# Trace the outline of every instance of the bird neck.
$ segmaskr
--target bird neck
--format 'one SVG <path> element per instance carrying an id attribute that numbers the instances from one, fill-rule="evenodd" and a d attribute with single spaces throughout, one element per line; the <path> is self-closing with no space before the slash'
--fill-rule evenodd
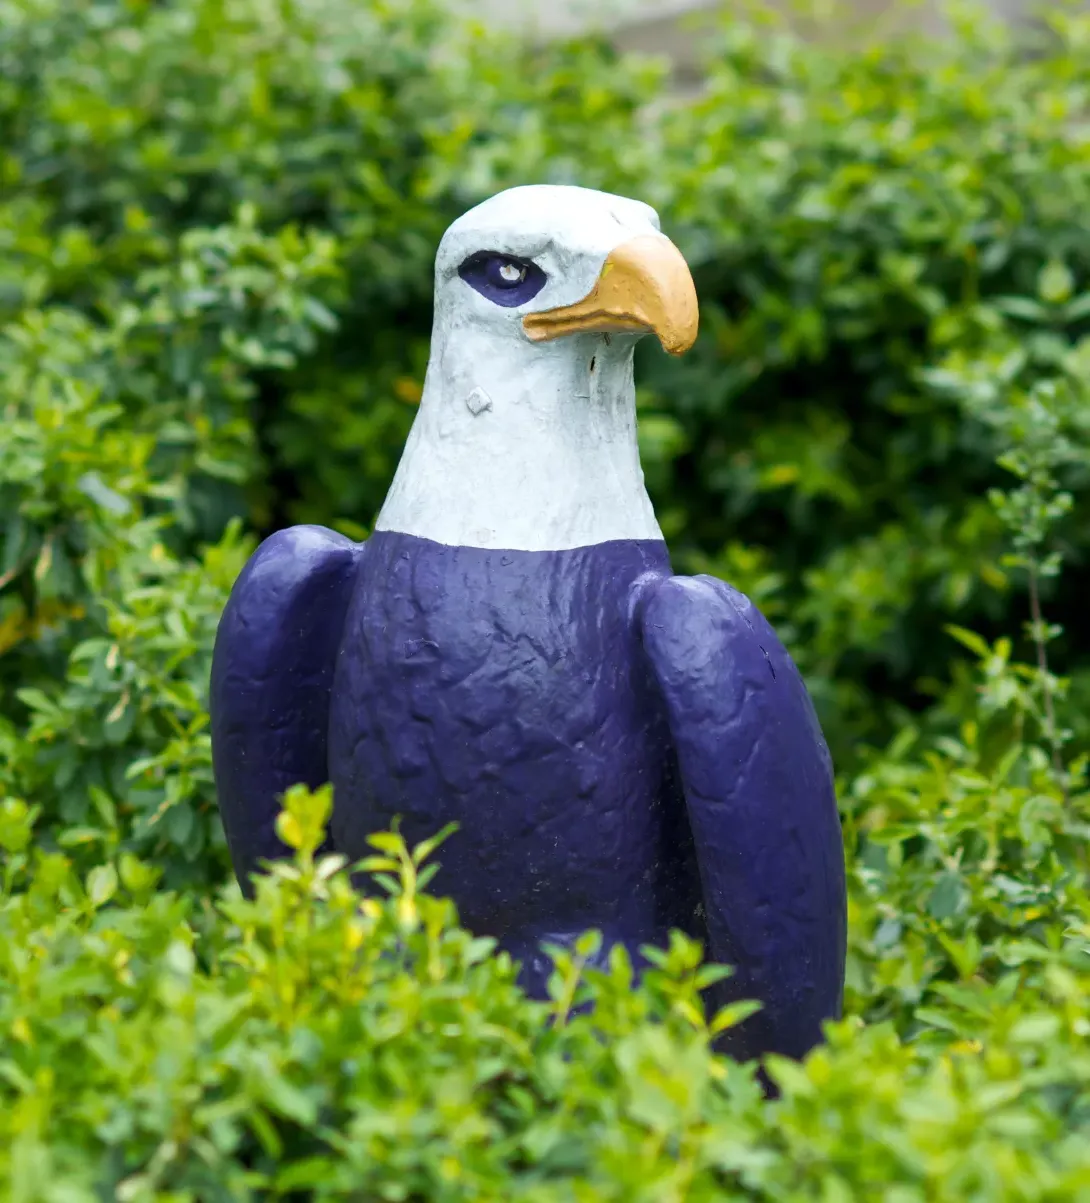
<path id="1" fill-rule="evenodd" d="M 419 410 L 376 528 L 414 535 L 450 545 L 517 550 L 561 550 L 618 540 L 662 540 L 639 462 L 632 363 L 634 340 L 580 334 L 540 347 L 515 339 L 498 349 L 491 343 L 487 355 L 475 354 L 471 340 L 448 341 L 432 353 Z"/>

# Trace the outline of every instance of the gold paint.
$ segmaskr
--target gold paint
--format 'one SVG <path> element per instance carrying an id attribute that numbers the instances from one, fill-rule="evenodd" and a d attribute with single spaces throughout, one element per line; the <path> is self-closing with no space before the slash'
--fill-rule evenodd
<path id="1" fill-rule="evenodd" d="M 576 332 L 621 333 L 655 333 L 668 354 L 679 355 L 691 348 L 698 330 L 698 303 L 694 284 L 685 260 L 673 243 L 663 236 L 647 235 L 630 239 L 610 253 L 590 294 L 576 304 L 525 315 L 522 326 L 533 341 L 545 341 Z"/>

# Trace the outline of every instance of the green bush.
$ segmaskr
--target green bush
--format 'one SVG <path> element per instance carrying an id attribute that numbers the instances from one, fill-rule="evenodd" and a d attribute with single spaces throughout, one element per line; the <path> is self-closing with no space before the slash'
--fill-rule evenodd
<path id="1" fill-rule="evenodd" d="M 662 104 L 662 67 L 618 57 L 596 39 L 532 48 L 451 18 L 434 2 L 0 0 L 0 848 L 0 1191 L 14 1200 L 328 1198 L 411 1200 L 1090 1200 L 1090 900 L 1088 896 L 1090 649 L 1084 617 L 1090 528 L 1090 22 L 1057 16 L 1033 47 L 972 16 L 945 43 L 803 44 L 759 21 L 725 21 L 711 49 L 707 92 L 692 104 Z M 336 861 L 313 862 L 328 796 L 291 794 L 281 829 L 299 852 L 244 902 L 230 876 L 210 771 L 206 702 L 211 640 L 229 588 L 261 533 L 306 519 L 366 535 L 402 447 L 427 359 L 432 253 L 448 220 L 486 194 L 525 180 L 579 181 L 648 199 L 692 262 L 702 300 L 702 337 L 681 361 L 641 348 L 641 440 L 648 481 L 679 569 L 716 571 L 750 593 L 786 637 L 815 695 L 834 748 L 849 864 L 850 930 L 846 1017 L 804 1064 L 770 1063 L 782 1097 L 766 1104 L 754 1073 L 713 1054 L 699 949 L 679 939 L 635 991 L 623 960 L 598 976 L 561 957 L 551 1003 L 523 999 L 508 961 L 464 931 L 393 834 L 378 839 L 375 870 L 393 874 L 389 901 L 361 900 Z"/>
<path id="2" fill-rule="evenodd" d="M 678 936 L 635 991 L 625 954 L 615 952 L 608 972 L 581 971 L 595 939 L 558 956 L 549 1002 L 528 1001 L 517 988 L 510 959 L 457 927 L 452 905 L 420 891 L 426 872 L 393 833 L 375 837 L 370 869 L 391 879 L 387 901 L 359 897 L 335 857 L 314 862 L 330 795 L 289 794 L 279 830 L 300 853 L 261 880 L 253 902 L 233 888 L 216 901 L 156 890 L 157 873 L 126 853 L 79 876 L 65 857 L 33 847 L 32 812 L 10 800 L 0 811 L 0 840 L 9 855 L 0 917 L 1 1177 L 12 1199 L 226 1200 L 288 1197 L 407 1200 L 815 1200 L 887 1197 L 914 1201 L 1090 1199 L 1090 901 L 1071 844 L 1086 838 L 1087 794 L 1065 807 L 1030 748 L 1006 759 L 1005 776 L 1027 771 L 1029 788 L 1000 783 L 1000 805 L 989 803 L 994 779 L 971 770 L 951 750 L 931 753 L 929 770 L 895 761 L 860 791 L 873 827 L 853 872 L 853 949 L 849 1014 L 804 1065 L 769 1059 L 781 1099 L 767 1104 L 752 1067 L 730 1063 L 708 1051 L 712 1034 L 739 1018 L 738 1005 L 705 1022 L 699 989 L 713 977 L 696 946 Z M 1037 879 L 1023 872 L 1034 861 L 1048 866 Z"/>

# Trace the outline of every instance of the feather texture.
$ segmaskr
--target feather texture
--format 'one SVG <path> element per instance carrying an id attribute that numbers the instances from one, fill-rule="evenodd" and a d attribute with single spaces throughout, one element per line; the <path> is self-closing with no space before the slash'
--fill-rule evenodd
<path id="1" fill-rule="evenodd" d="M 235 871 L 245 891 L 249 892 L 249 876 L 260 860 L 284 855 L 285 849 L 274 828 L 281 794 L 298 782 L 315 788 L 328 781 L 327 740 L 332 672 L 363 547 L 334 532 L 317 526 L 299 526 L 273 534 L 252 556 L 233 588 L 218 629 L 212 664 L 210 700 L 213 765 L 222 817 Z"/>
<path id="2" fill-rule="evenodd" d="M 639 613 L 643 643 L 666 708 L 697 857 L 711 959 L 736 967 L 725 996 L 758 999 L 764 1009 L 740 1026 L 733 1050 L 746 1055 L 771 1051 L 800 1057 L 821 1039 L 821 1022 L 840 1015 L 846 939 L 846 906 L 843 850 L 829 754 L 808 694 L 795 665 L 766 620 L 746 597 L 717 579 L 671 577 L 650 583 L 640 600 Z"/>

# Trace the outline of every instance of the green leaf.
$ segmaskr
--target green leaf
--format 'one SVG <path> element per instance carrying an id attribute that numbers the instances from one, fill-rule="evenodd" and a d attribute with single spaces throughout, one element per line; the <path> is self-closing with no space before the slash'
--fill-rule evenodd
<path id="1" fill-rule="evenodd" d="M 96 866 L 88 873 L 86 884 L 86 888 L 88 899 L 95 908 L 102 907 L 113 898 L 116 893 L 118 885 L 118 878 L 116 870 L 112 864 L 108 863 Z"/>
<path id="2" fill-rule="evenodd" d="M 954 872 L 945 872 L 938 877 L 928 899 L 927 906 L 928 913 L 936 920 L 943 921 L 952 917 L 961 907 L 965 899 L 965 892 L 959 875 Z"/>
<path id="3" fill-rule="evenodd" d="M 1042 269 L 1038 278 L 1038 295 L 1049 304 L 1063 304 L 1073 295 L 1075 281 L 1071 272 L 1061 260 L 1051 260 Z"/>
<path id="4" fill-rule="evenodd" d="M 762 1004 L 754 1000 L 740 1000 L 720 1008 L 716 1013 L 709 1026 L 709 1031 L 714 1035 L 738 1025 L 751 1015 L 756 1013 L 762 1009 Z"/>
<path id="5" fill-rule="evenodd" d="M 458 822 L 452 822 L 445 825 L 435 836 L 421 842 L 414 847 L 412 854 L 412 861 L 414 865 L 418 866 L 452 834 L 458 830 L 459 826 Z"/>

